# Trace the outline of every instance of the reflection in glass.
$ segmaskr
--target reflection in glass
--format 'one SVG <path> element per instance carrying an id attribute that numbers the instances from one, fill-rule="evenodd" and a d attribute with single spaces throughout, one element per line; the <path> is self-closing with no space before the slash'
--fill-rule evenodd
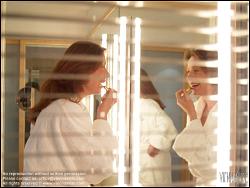
<path id="1" fill-rule="evenodd" d="M 177 131 L 175 127 L 171 118 L 165 113 L 164 108 L 166 107 L 160 98 L 158 93 L 148 75 L 142 68 L 141 70 L 141 85 L 140 89 L 141 93 L 140 106 L 141 104 L 140 120 L 141 118 L 140 125 L 141 130 L 140 141 L 141 146 L 140 151 L 140 169 L 141 167 L 140 176 L 140 183 L 144 186 L 170 186 L 172 182 L 171 170 L 172 172 L 170 151 L 172 144 L 172 142 L 177 134 Z"/>

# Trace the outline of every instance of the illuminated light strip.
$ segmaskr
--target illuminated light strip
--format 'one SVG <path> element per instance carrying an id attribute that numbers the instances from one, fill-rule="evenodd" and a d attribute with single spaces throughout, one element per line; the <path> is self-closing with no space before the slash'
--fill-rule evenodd
<path id="1" fill-rule="evenodd" d="M 112 88 L 117 91 L 118 89 L 118 83 L 117 85 L 118 79 L 117 77 L 118 73 L 118 61 L 119 49 L 118 36 L 116 33 L 113 37 L 113 69 L 112 73 L 113 83 Z M 114 105 L 112 111 L 112 121 L 113 127 L 112 125 L 114 135 L 117 135 L 117 116 L 118 118 L 117 110 L 117 105 Z"/>
<path id="2" fill-rule="evenodd" d="M 109 61 L 107 60 L 108 58 L 107 57 L 109 53 L 108 52 L 107 45 L 108 47 L 107 42 L 107 34 L 102 34 L 102 42 L 101 46 L 106 49 L 105 53 L 105 57 L 106 61 Z M 106 92 L 104 88 L 101 88 L 101 95 L 102 97 L 105 93 Z M 108 63 L 108 62 L 106 62 L 106 67 Z"/>
<path id="3" fill-rule="evenodd" d="M 242 63 L 237 63 L 236 66 L 237 69 L 247 69 L 249 67 L 248 62 L 240 62 Z"/>
<path id="4" fill-rule="evenodd" d="M 249 80 L 247 79 L 238 79 L 237 82 L 237 84 L 244 85 L 248 85 L 249 84 Z"/>
<path id="5" fill-rule="evenodd" d="M 233 52 L 248 52 L 248 46 L 239 46 L 237 47 L 233 47 Z"/>
<path id="6" fill-rule="evenodd" d="M 101 46 L 106 49 L 107 49 L 107 34 L 102 34 L 102 42 Z"/>
<path id="7" fill-rule="evenodd" d="M 247 102 L 249 98 L 248 97 L 250 96 L 246 95 L 241 95 L 243 96 L 238 96 L 238 100 L 245 101 Z"/>
<path id="8" fill-rule="evenodd" d="M 193 79 L 194 81 L 195 82 L 202 83 L 217 84 L 219 80 L 218 79 L 220 78 L 216 77 L 211 77 L 213 78 L 197 78 Z M 168 78 L 167 76 L 166 78 Z"/>
<path id="9" fill-rule="evenodd" d="M 249 19 L 249 18 L 248 14 L 242 13 L 237 13 L 235 14 L 234 14 L 232 19 L 235 20 L 245 20 Z"/>
<path id="10" fill-rule="evenodd" d="M 220 178 L 220 173 L 225 172 L 229 173 L 230 171 L 229 164 L 230 166 L 230 150 L 227 148 L 230 148 L 230 138 L 231 116 L 231 57 L 231 12 L 230 14 L 231 8 L 231 2 L 227 1 L 218 2 L 218 45 L 218 63 L 219 61 L 218 68 L 218 133 L 217 137 L 218 141 L 218 148 L 221 148 L 217 152 L 217 179 L 216 186 L 229 186 L 229 182 L 223 182 Z"/>
<path id="11" fill-rule="evenodd" d="M 203 67 L 212 68 L 217 68 L 218 66 L 218 61 L 217 60 L 209 61 L 200 61 L 196 60 L 198 61 L 190 62 L 190 65 L 195 66 Z"/>
<path id="12" fill-rule="evenodd" d="M 195 45 L 185 44 L 182 44 L 178 45 L 179 47 L 186 48 L 193 48 L 198 49 L 209 50 L 214 51 L 218 49 L 218 45 L 216 44 L 201 44 Z"/>
<path id="13" fill-rule="evenodd" d="M 247 158 L 247 165 L 245 166 L 248 166 L 247 170 L 246 169 L 247 173 L 246 171 L 247 176 L 246 179 L 249 180 L 249 168 L 248 164 L 249 166 L 249 149 L 248 147 Z M 247 128 L 248 134 L 247 134 L 248 136 L 247 143 L 249 147 L 249 113 L 247 113 Z M 248 49 L 249 49 L 249 20 L 247 23 L 248 43 L 247 41 L 248 46 Z M 247 56 L 248 60 L 247 58 L 247 64 L 249 64 L 249 50 L 248 50 Z M 247 78 L 249 81 L 249 69 L 247 69 Z M 248 3 L 247 10 L 247 15 L 249 15 L 249 5 Z M 248 90 L 247 88 L 248 93 L 247 94 L 249 99 L 249 82 L 248 84 Z M 248 99 L 247 111 L 249 112 L 249 101 Z M 249 181 L 247 181 L 247 182 L 246 185 L 247 183 L 246 187 L 249 187 Z"/>
<path id="14" fill-rule="evenodd" d="M 118 73 L 118 61 L 119 45 L 118 36 L 116 33 L 113 37 L 113 62 L 112 79 L 112 88 L 117 91 L 118 89 L 118 83 L 117 85 L 118 79 L 117 77 Z M 117 129 L 118 129 L 117 123 L 118 113 L 117 104 L 115 104 L 112 108 L 112 114 L 111 118 L 112 126 L 112 130 L 114 135 L 117 135 L 118 133 Z M 117 167 L 118 155 L 117 153 L 113 162 L 113 171 L 118 173 L 117 171 Z"/>
<path id="15" fill-rule="evenodd" d="M 111 85 L 112 87 L 112 65 L 113 61 L 112 63 L 113 58 L 112 60 L 113 56 L 113 43 L 111 43 L 111 40 L 112 34 L 109 34 L 107 37 L 107 45 L 106 50 L 107 48 L 106 61 L 107 61 L 106 68 L 108 71 L 111 77 L 109 77 L 106 81 L 106 85 L 107 87 L 111 87 L 112 89 Z"/>
<path id="16" fill-rule="evenodd" d="M 214 16 L 217 16 L 217 12 L 214 10 L 210 10 L 194 11 L 189 11 L 191 10 L 187 11 L 186 10 L 182 11 L 179 11 L 179 13 L 185 15 L 198 17 L 205 18 L 210 18 Z"/>
<path id="17" fill-rule="evenodd" d="M 249 145 L 247 144 L 243 145 L 241 145 L 229 146 L 231 147 L 227 149 L 230 150 L 236 150 L 234 149 L 241 150 L 248 150 L 249 149 Z M 216 151 L 220 150 L 220 148 L 216 146 L 215 145 L 212 149 L 212 151 L 218 152 Z M 234 163 L 231 161 L 228 163 L 231 165 Z M 247 133 L 248 134 L 247 130 L 246 132 L 245 130 L 244 133 Z M 243 133 L 243 132 L 242 130 L 241 133 Z"/>
<path id="18" fill-rule="evenodd" d="M 174 45 L 168 45 L 169 48 L 186 48 L 197 49 L 208 50 L 217 51 L 218 49 L 218 45 L 216 44 L 192 44 L 180 43 L 182 44 Z M 152 43 L 144 43 L 144 45 L 145 47 L 150 46 L 158 46 L 156 45 L 164 47 L 167 44 L 161 43 L 154 43 L 150 42 Z"/>
<path id="19" fill-rule="evenodd" d="M 135 5 L 133 6 L 141 8 L 144 7 L 144 2 L 142 1 L 135 1 Z"/>
<path id="20" fill-rule="evenodd" d="M 118 186 L 124 186 L 125 184 L 125 136 L 126 130 L 125 132 L 126 124 L 125 115 L 126 115 L 125 111 L 126 107 L 126 102 L 125 104 L 126 98 L 126 84 L 125 86 L 126 80 L 126 30 L 127 18 L 125 17 L 120 17 L 120 49 L 119 58 L 120 62 L 119 73 L 119 78 L 118 99 L 118 111 L 119 123 L 118 121 L 119 127 L 119 150 L 118 171 Z"/>
<path id="21" fill-rule="evenodd" d="M 218 101 L 218 95 L 206 95 L 208 96 L 204 96 L 202 97 L 206 100 L 214 101 Z"/>
<path id="22" fill-rule="evenodd" d="M 139 18 L 135 18 L 135 46 L 134 51 L 135 55 L 134 60 L 134 95 L 133 102 L 132 127 L 132 138 L 133 142 L 132 149 L 132 186 L 136 187 L 140 185 L 139 181 L 140 163 L 139 156 L 140 158 L 140 72 L 141 44 L 141 19 Z"/>
<path id="23" fill-rule="evenodd" d="M 248 34 L 249 34 L 247 30 L 233 30 L 232 32 L 232 36 L 235 37 L 241 37 L 248 36 Z"/>
<path id="24" fill-rule="evenodd" d="M 249 133 L 247 128 L 240 128 L 236 131 L 232 131 L 230 132 L 234 132 L 234 133 L 238 131 L 241 133 L 247 133 L 248 134 Z M 217 134 L 217 129 L 216 130 L 215 128 L 214 133 Z M 237 144 L 240 146 L 244 145 L 242 144 Z M 243 146 L 247 145 L 249 144 L 244 144 L 245 145 Z M 215 113 L 217 112 L 212 112 Z M 213 146 L 216 147 L 218 146 Z M 240 114 L 239 113 L 239 115 L 240 115 Z M 242 114 L 241 113 L 241 115 L 242 115 Z"/>
<path id="25" fill-rule="evenodd" d="M 117 3 L 116 1 L 117 5 L 124 7 L 129 6 L 130 2 L 128 1 L 117 1 Z"/>
<path id="26" fill-rule="evenodd" d="M 184 32 L 190 32 L 194 33 L 205 34 L 209 35 L 216 34 L 217 32 L 217 27 L 196 27 L 198 28 L 190 27 L 182 27 L 184 28 L 180 28 L 179 31 Z"/>
<path id="27" fill-rule="evenodd" d="M 109 35 L 108 36 L 108 40 L 107 38 L 108 44 L 108 48 L 107 46 L 108 50 L 107 58 L 108 66 L 108 71 L 110 74 L 110 78 L 109 76 L 108 81 L 106 86 L 109 87 L 113 88 L 113 78 L 112 80 L 113 76 L 113 44 L 112 39 L 113 41 L 113 35 L 111 34 Z"/>

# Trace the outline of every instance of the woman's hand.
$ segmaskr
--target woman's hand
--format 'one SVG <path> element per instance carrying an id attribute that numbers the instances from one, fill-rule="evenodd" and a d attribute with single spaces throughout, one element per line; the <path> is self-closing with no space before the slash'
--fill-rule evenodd
<path id="1" fill-rule="evenodd" d="M 193 119 L 197 119 L 197 116 L 193 102 L 190 97 L 186 92 L 184 89 L 181 89 L 176 92 L 176 97 L 178 106 L 180 106 L 188 115 L 190 119 L 190 121 L 195 120 Z"/>
<path id="2" fill-rule="evenodd" d="M 160 150 L 156 148 L 151 145 L 149 145 L 147 152 L 149 155 L 149 156 L 154 157 L 160 152 Z"/>
<path id="3" fill-rule="evenodd" d="M 107 119 L 107 115 L 112 106 L 117 102 L 117 93 L 116 91 L 112 89 L 108 89 L 106 93 L 102 98 L 101 103 L 98 108 L 97 111 L 97 119 L 105 119 L 105 120 Z"/>

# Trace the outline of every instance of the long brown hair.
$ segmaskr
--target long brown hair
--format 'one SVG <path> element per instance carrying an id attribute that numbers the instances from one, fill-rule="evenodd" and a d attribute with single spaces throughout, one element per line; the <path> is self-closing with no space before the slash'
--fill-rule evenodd
<path id="1" fill-rule="evenodd" d="M 88 75 L 92 73 L 96 70 L 103 65 L 103 57 L 105 49 L 97 44 L 91 42 L 85 41 L 79 41 L 74 43 L 65 51 L 64 55 L 53 70 L 50 78 L 44 82 L 40 89 L 41 95 L 40 101 L 30 110 L 29 118 L 30 122 L 35 123 L 38 116 L 41 111 L 54 101 L 61 98 L 65 98 L 70 99 L 74 102 L 80 102 L 81 99 L 78 96 L 79 93 L 83 91 L 83 87 L 88 81 Z"/>
<path id="2" fill-rule="evenodd" d="M 152 99 L 158 103 L 163 110 L 166 107 L 162 101 L 160 99 L 159 93 L 158 93 L 151 80 L 149 76 L 145 70 L 143 69 L 141 69 L 141 78 L 140 87 L 141 97 L 145 98 Z"/>

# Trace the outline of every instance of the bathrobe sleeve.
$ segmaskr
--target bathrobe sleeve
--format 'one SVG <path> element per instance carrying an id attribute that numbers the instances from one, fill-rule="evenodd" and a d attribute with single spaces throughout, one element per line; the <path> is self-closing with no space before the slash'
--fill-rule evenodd
<path id="1" fill-rule="evenodd" d="M 188 162 L 189 168 L 192 175 L 198 178 L 202 178 L 205 179 L 210 177 L 214 175 L 215 174 L 213 170 L 211 168 L 211 164 L 213 163 L 211 147 L 212 147 L 209 143 L 206 132 L 200 121 L 201 120 L 196 119 L 191 121 L 188 124 L 178 136 L 177 136 L 173 145 L 173 149 L 175 150 L 177 154 Z"/>

